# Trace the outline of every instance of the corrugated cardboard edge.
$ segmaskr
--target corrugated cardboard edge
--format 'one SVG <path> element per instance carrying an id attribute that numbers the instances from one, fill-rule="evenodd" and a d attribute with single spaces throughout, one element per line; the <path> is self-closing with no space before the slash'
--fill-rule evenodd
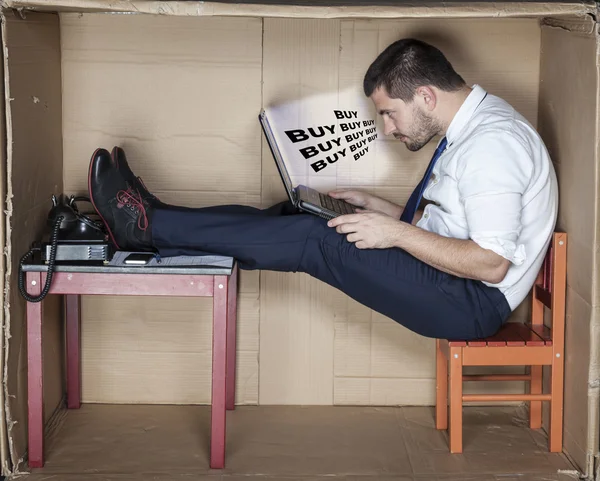
<path id="1" fill-rule="evenodd" d="M 380 5 L 375 2 L 371 5 L 329 5 L 325 2 L 313 1 L 314 5 L 294 5 L 284 1 L 279 4 L 255 4 L 184 1 L 106 0 L 3 0 L 0 4 L 8 8 L 85 12 L 119 12 L 187 16 L 245 16 L 307 18 L 356 18 L 465 17 L 516 17 L 578 15 L 593 14 L 597 12 L 595 2 L 586 0 L 574 3 L 530 2 L 511 3 L 507 2 L 419 2 L 418 6 L 414 4 Z"/>
<path id="2" fill-rule="evenodd" d="M 10 236 L 11 236 L 12 199 L 13 195 L 12 188 L 12 122 L 8 59 L 7 32 L 6 34 L 7 24 L 4 12 L 0 12 L 0 17 L 3 54 L 4 86 L 4 97 L 6 136 L 6 177 L 5 181 L 6 189 L 5 231 L 4 240 L 5 244 L 3 249 L 5 266 L 3 298 L 4 317 L 3 328 L 4 332 L 3 341 L 4 354 L 2 370 L 2 388 L 4 411 L 4 419 L 9 433 L 15 422 L 12 418 L 7 389 L 10 328 L 10 280 L 12 272 L 11 258 L 12 252 Z M 17 467 L 23 460 L 14 463 L 15 455 L 12 437 L 8 435 L 8 446 L 11 459 L 3 457 L 2 474 L 7 475 L 12 473 L 11 461 Z"/>
<path id="3" fill-rule="evenodd" d="M 0 389 L 0 451 L 1 475 L 7 475 L 10 470 L 10 461 L 8 445 L 8 436 L 6 423 L 5 400 L 4 389 Z M 6 147 L 7 149 L 6 123 L 4 118 L 0 116 L 0 135 L 2 135 L 0 142 L 0 159 L 3 165 L 0 168 L 0 199 L 4 199 L 7 185 L 6 178 Z M 4 223 L 5 212 L 0 208 L 0 248 L 3 253 L 6 243 Z M 0 352 L 4 352 L 6 344 L 4 336 L 0 335 Z M 5 272 L 5 262 L 4 257 L 0 254 L 0 272 Z M 4 372 L 5 363 L 4 359 L 0 354 L 0 372 Z M 4 326 L 4 311 L 0 307 L 0 325 Z M 0 292 L 4 292 L 4 279 L 0 274 Z M 4 98 L 0 98 L 1 109 L 5 109 L 5 102 Z M 3 74 L 7 74 L 3 63 L 0 69 Z M 3 306 L 4 300 L 0 298 L 0 306 Z M 0 22 L 4 24 L 4 16 Z M 2 25 L 2 30 L 4 30 L 4 25 Z"/>
<path id="4" fill-rule="evenodd" d="M 592 317 L 590 328 L 590 361 L 588 379 L 588 463 L 586 467 L 586 474 L 593 477 L 596 473 L 595 479 L 599 479 L 600 472 L 593 473 L 600 468 L 600 318 L 597 305 L 593 305 Z M 596 38 L 596 92 L 597 106 L 600 101 L 600 41 L 598 25 L 595 23 L 593 32 Z M 597 249 L 594 256 L 593 285 L 598 286 L 600 275 L 600 260 Z M 597 112 L 596 119 L 596 161 L 596 167 L 600 158 L 600 120 Z M 600 198 L 599 189 L 599 183 L 600 175 L 597 167 L 596 174 L 596 199 Z M 594 218 L 597 226 L 600 215 L 600 209 L 596 201 Z M 600 239 L 595 238 L 595 246 L 599 243 Z M 598 226 L 595 234 L 598 236 Z"/>
<path id="5" fill-rule="evenodd" d="M 565 17 L 561 18 L 553 17 L 544 17 L 541 21 L 541 25 L 550 27 L 559 28 L 570 32 L 587 36 L 594 35 L 596 31 L 596 22 L 592 14 L 579 17 Z"/>

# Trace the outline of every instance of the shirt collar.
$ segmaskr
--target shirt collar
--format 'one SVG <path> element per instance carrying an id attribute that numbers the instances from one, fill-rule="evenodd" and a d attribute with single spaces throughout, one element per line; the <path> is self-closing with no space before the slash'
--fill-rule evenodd
<path id="1" fill-rule="evenodd" d="M 488 93 L 480 86 L 475 83 L 472 90 L 463 103 L 455 115 L 448 128 L 446 134 L 448 145 L 450 145 L 459 137 L 461 132 L 468 122 L 476 109 Z"/>

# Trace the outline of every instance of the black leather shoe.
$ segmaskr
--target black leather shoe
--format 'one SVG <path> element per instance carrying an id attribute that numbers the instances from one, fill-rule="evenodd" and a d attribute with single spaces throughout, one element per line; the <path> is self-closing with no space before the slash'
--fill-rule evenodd
<path id="1" fill-rule="evenodd" d="M 111 154 L 113 162 L 116 168 L 122 175 L 129 186 L 130 187 L 138 191 L 144 203 L 157 207 L 163 207 L 167 205 L 158 199 L 155 195 L 148 191 L 148 190 L 140 177 L 135 175 L 130 168 L 127 161 L 125 152 L 122 148 L 115 146 L 112 151 Z"/>
<path id="2" fill-rule="evenodd" d="M 104 149 L 97 149 L 92 156 L 89 168 L 88 182 L 89 196 L 94 207 L 104 222 L 111 238 L 118 250 L 133 251 L 152 251 L 151 230 L 151 222 L 152 206 L 145 204 L 137 191 L 128 185 L 124 178 L 113 164 L 110 153 Z"/>

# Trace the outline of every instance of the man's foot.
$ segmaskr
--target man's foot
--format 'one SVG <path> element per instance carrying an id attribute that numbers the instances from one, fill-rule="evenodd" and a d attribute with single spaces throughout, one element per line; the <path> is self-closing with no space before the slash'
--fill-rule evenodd
<path id="1" fill-rule="evenodd" d="M 97 149 L 92 156 L 89 168 L 88 181 L 89 194 L 92 204 L 104 222 L 111 238 L 118 250 L 139 251 L 152 251 L 151 226 L 151 217 L 153 206 L 144 203 L 140 193 L 135 189 L 127 184 L 124 178 L 114 166 L 109 152 L 104 149 Z"/>
<path id="2" fill-rule="evenodd" d="M 155 195 L 148 191 L 148 190 L 140 177 L 135 175 L 130 168 L 127 161 L 125 152 L 122 148 L 115 146 L 112 151 L 111 154 L 112 159 L 115 166 L 127 183 L 129 187 L 139 192 L 144 203 L 157 207 L 162 207 L 166 205 L 159 200 Z"/>

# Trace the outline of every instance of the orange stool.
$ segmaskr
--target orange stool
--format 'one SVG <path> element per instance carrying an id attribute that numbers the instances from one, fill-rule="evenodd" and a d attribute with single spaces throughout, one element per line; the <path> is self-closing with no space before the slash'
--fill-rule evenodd
<path id="1" fill-rule="evenodd" d="M 542 427 L 542 401 L 550 401 L 549 452 L 561 452 L 563 443 L 564 332 L 565 328 L 566 266 L 567 233 L 554 233 L 547 255 L 533 289 L 531 324 L 507 323 L 494 335 L 484 339 L 468 341 L 436 340 L 436 428 L 442 430 L 448 429 L 448 379 L 450 384 L 449 407 L 449 445 L 451 453 L 461 453 L 463 449 L 462 430 L 462 410 L 464 402 L 487 401 L 528 401 L 530 405 L 530 428 L 537 429 Z M 463 394 L 463 381 L 508 381 L 528 381 L 530 385 L 530 394 Z M 463 366 L 519 366 L 530 366 L 530 373 L 522 375 L 507 374 L 489 375 L 463 375 Z M 550 392 L 543 394 L 542 389 L 542 369 L 544 365 L 551 366 Z M 544 325 L 544 305 L 551 311 L 551 329 Z"/>

